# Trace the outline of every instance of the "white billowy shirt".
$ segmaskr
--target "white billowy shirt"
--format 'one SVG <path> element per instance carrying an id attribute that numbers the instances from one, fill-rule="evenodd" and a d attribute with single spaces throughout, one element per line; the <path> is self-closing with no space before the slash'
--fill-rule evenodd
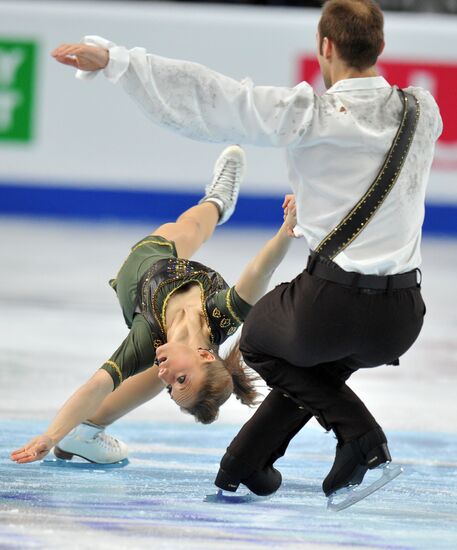
<path id="1" fill-rule="evenodd" d="M 383 77 L 357 78 L 339 81 L 321 96 L 316 95 L 309 83 L 303 82 L 294 87 L 255 86 L 249 78 L 240 82 L 195 63 L 165 58 L 147 53 L 143 48 L 127 49 L 99 37 L 84 37 L 84 42 L 109 49 L 110 60 L 103 72 L 110 81 L 121 84 L 124 88 L 154 122 L 192 139 L 215 142 L 243 143 L 286 148 L 291 187 L 296 197 L 298 225 L 295 232 L 304 236 L 311 250 L 340 222 L 364 194 L 377 175 L 398 129 L 402 111 L 402 102 L 395 87 L 391 87 Z M 361 234 L 333 260 L 343 269 L 367 274 L 386 275 L 406 272 L 418 267 L 421 261 L 420 251 L 421 227 L 423 222 L 425 193 L 433 158 L 435 143 L 442 131 L 442 123 L 437 104 L 429 93 L 421 88 L 411 87 L 406 90 L 415 95 L 420 102 L 421 114 L 413 143 L 399 178 L 392 191 Z M 77 78 L 89 78 L 95 74 L 78 71 Z"/>

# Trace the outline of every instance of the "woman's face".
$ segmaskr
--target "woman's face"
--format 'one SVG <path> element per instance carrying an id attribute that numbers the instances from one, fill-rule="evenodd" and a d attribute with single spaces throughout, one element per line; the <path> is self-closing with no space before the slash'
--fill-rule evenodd
<path id="1" fill-rule="evenodd" d="M 194 349 L 185 344 L 173 342 L 169 342 L 157 348 L 156 353 L 156 360 L 159 370 L 158 376 L 166 386 L 173 400 L 180 406 L 187 408 L 192 406 L 204 382 L 206 370 L 204 364 L 215 359 L 215 356 L 209 351 L 205 349 Z"/>

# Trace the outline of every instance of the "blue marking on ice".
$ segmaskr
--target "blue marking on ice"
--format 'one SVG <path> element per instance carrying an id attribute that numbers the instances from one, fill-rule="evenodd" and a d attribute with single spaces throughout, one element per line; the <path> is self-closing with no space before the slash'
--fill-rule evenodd
<path id="1" fill-rule="evenodd" d="M 228 507 L 223 504 L 203 502 L 204 495 L 215 492 L 213 482 L 221 456 L 238 429 L 233 426 L 166 425 L 146 422 L 121 422 L 111 431 L 130 445 L 130 464 L 125 468 L 88 469 L 47 467 L 42 464 L 16 465 L 8 460 L 9 452 L 45 428 L 45 423 L 0 420 L 0 548 L 52 548 L 67 543 L 66 548 L 124 548 L 128 547 L 218 549 L 226 546 L 237 550 L 247 548 L 307 548 L 350 547 L 401 550 L 426 549 L 455 550 L 457 543 L 457 434 L 394 432 L 388 434 L 394 462 L 404 467 L 404 474 L 376 493 L 352 507 L 337 514 L 328 512 L 320 485 L 332 463 L 335 440 L 314 428 L 305 429 L 292 444 L 286 457 L 277 462 L 285 483 L 271 499 Z"/>
<path id="2" fill-rule="evenodd" d="M 258 502 L 262 500 L 266 500 L 270 499 L 273 495 L 265 496 L 258 496 L 253 493 L 248 491 L 241 486 L 241 490 L 237 493 L 225 492 L 219 489 L 216 493 L 213 493 L 205 496 L 204 502 L 213 503 L 238 504 L 246 503 L 251 502 Z"/>
<path id="3" fill-rule="evenodd" d="M 48 467 L 68 467 L 74 469 L 82 469 L 103 470 L 117 468 L 123 468 L 129 464 L 129 460 L 127 459 L 115 463 L 100 465 L 102 464 L 92 463 L 76 457 L 71 460 L 64 460 L 57 458 L 46 458 L 42 461 L 42 465 Z"/>

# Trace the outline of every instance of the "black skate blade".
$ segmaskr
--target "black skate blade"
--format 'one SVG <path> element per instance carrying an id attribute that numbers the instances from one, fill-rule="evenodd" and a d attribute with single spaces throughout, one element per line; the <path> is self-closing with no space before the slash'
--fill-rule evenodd
<path id="1" fill-rule="evenodd" d="M 48 467 L 69 468 L 77 469 L 94 470 L 103 470 L 121 468 L 125 467 L 129 464 L 129 460 L 127 458 L 115 463 L 105 464 L 95 463 L 83 460 L 68 460 L 57 458 L 55 459 L 46 459 L 41 461 L 41 465 Z"/>
<path id="2" fill-rule="evenodd" d="M 378 468 L 382 471 L 381 477 L 365 488 L 357 489 L 357 485 L 345 488 L 335 492 L 328 498 L 327 507 L 328 510 L 336 512 L 343 510 L 353 505 L 377 491 L 400 475 L 404 471 L 400 466 L 382 465 Z M 337 497 L 342 497 L 346 497 L 341 500 Z M 334 502 L 336 498 L 338 501 Z"/>
<path id="3" fill-rule="evenodd" d="M 216 503 L 237 504 L 253 502 L 257 502 L 267 500 L 273 495 L 265 496 L 258 496 L 251 492 L 243 495 L 225 494 L 222 490 L 218 490 L 217 494 L 205 495 L 204 502 Z"/>

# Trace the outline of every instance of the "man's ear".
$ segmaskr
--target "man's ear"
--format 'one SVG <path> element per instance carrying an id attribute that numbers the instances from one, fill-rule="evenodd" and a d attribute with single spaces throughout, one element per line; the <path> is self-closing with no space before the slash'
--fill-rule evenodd
<path id="1" fill-rule="evenodd" d="M 329 38 L 325 37 L 323 38 L 322 47 L 322 54 L 324 58 L 328 60 L 333 56 L 334 52 L 334 44 Z"/>

